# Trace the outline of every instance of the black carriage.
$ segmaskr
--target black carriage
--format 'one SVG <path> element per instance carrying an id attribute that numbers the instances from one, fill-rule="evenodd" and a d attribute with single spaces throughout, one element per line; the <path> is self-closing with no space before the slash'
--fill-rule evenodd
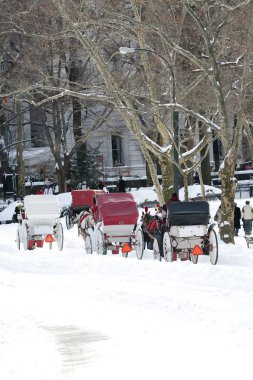
<path id="1" fill-rule="evenodd" d="M 148 225 L 144 223 L 143 228 L 153 240 L 153 249 L 154 257 L 161 260 L 162 256 L 168 262 L 176 261 L 179 257 L 180 260 L 191 260 L 195 265 L 198 261 L 199 256 L 204 255 L 208 255 L 212 265 L 216 265 L 218 260 L 218 245 L 217 236 L 212 224 L 210 224 L 210 220 L 209 203 L 205 201 L 200 201 L 192 202 L 184 201 L 182 202 L 172 202 L 168 205 L 166 219 L 156 216 L 157 228 L 152 231 L 149 229 L 150 223 Z"/>

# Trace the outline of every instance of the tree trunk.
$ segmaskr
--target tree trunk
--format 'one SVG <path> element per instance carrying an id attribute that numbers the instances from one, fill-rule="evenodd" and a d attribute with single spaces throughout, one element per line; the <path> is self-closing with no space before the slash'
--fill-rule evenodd
<path id="1" fill-rule="evenodd" d="M 221 214 L 220 235 L 222 240 L 226 243 L 230 243 L 230 242 L 234 243 L 234 221 L 233 217 L 234 213 L 234 202 L 236 186 L 236 180 L 234 176 L 234 166 L 230 161 L 230 163 L 225 160 L 223 166 L 220 170 L 220 176 L 222 185 L 221 204 L 222 216 Z"/>
<path id="2" fill-rule="evenodd" d="M 164 159 L 161 166 L 162 170 L 162 178 L 163 194 L 165 203 L 167 203 L 171 197 L 171 196 L 173 192 L 173 164 L 166 159 Z"/>
<path id="3" fill-rule="evenodd" d="M 17 124 L 17 132 L 16 137 L 17 145 L 16 143 L 17 161 L 17 165 L 18 183 L 18 187 L 17 192 L 22 199 L 25 195 L 25 171 L 23 155 L 23 120 L 21 106 L 21 101 L 16 99 Z"/>
<path id="4" fill-rule="evenodd" d="M 57 174 L 58 183 L 59 189 L 59 193 L 63 193 L 67 191 L 66 185 L 67 175 L 67 169 L 66 171 L 67 166 L 64 165 L 60 167 L 62 168 L 57 168 L 56 174 Z"/>

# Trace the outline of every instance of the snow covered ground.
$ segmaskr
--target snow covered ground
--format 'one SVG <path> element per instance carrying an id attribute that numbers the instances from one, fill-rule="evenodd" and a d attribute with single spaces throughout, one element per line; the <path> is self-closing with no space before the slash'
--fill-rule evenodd
<path id="1" fill-rule="evenodd" d="M 18 251 L 15 244 L 16 224 L 0 226 L 0 380 L 15 380 L 108 379 L 112 380 L 147 379 L 177 380 L 252 379 L 253 325 L 253 248 L 247 248 L 242 229 L 235 245 L 226 245 L 219 241 L 219 261 L 215 267 L 210 264 L 208 257 L 201 257 L 197 265 L 179 261 L 171 263 L 154 261 L 150 250 L 146 250 L 142 261 L 137 260 L 134 253 L 125 258 L 120 255 L 87 255 L 81 238 L 77 236 L 76 225 L 70 231 L 64 227 L 64 247 L 61 253 L 55 245 L 51 251 L 47 247 L 30 251 Z M 0 214 L 2 220 L 13 213 L 12 205 Z M 220 201 L 210 201 L 210 208 L 213 216 Z M 152 196 L 140 190 L 138 203 Z M 69 203 L 70 194 L 60 196 L 62 205 Z M 241 208 L 247 199 L 238 199 L 237 203 Z"/>

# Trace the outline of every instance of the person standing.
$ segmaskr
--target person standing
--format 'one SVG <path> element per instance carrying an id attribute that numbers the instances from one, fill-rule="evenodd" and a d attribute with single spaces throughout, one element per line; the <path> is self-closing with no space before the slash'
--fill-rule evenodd
<path id="1" fill-rule="evenodd" d="M 99 182 L 98 180 L 98 185 L 97 186 L 99 190 L 103 190 L 105 186 L 103 182 L 100 180 Z"/>
<path id="2" fill-rule="evenodd" d="M 170 203 L 175 202 L 179 202 L 180 201 L 178 197 L 177 193 L 172 193 L 171 197 L 167 203 L 166 202 L 167 207 Z"/>
<path id="3" fill-rule="evenodd" d="M 193 183 L 196 184 L 200 184 L 199 176 L 197 172 L 194 172 L 193 177 Z"/>
<path id="4" fill-rule="evenodd" d="M 126 192 L 126 186 L 125 182 L 122 177 L 121 175 L 119 178 L 119 181 L 117 183 L 117 188 L 118 192 Z"/>
<path id="5" fill-rule="evenodd" d="M 238 236 L 239 231 L 241 224 L 240 225 L 241 215 L 241 211 L 239 207 L 238 208 L 237 203 L 234 203 L 234 232 L 235 236 Z"/>
<path id="6" fill-rule="evenodd" d="M 246 203 L 244 207 L 242 208 L 242 212 L 241 214 L 243 223 L 243 227 L 245 232 L 245 235 L 250 235 L 252 231 L 252 224 L 253 214 L 253 210 L 250 204 L 250 201 L 246 201 L 245 203 Z"/>
<path id="7" fill-rule="evenodd" d="M 54 194 L 57 195 L 59 194 L 59 186 L 60 185 L 56 184 L 53 191 Z"/>

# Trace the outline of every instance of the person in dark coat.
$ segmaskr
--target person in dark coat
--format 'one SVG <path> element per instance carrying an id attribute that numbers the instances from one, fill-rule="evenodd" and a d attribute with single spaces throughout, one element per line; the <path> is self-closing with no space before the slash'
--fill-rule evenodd
<path id="1" fill-rule="evenodd" d="M 119 178 L 119 181 L 117 183 L 117 188 L 118 192 L 126 192 L 126 186 L 125 182 L 122 177 L 121 175 Z"/>
<path id="2" fill-rule="evenodd" d="M 235 236 L 238 236 L 239 231 L 241 224 L 240 222 L 241 218 L 241 211 L 239 207 L 238 207 L 236 203 L 234 205 L 234 232 Z"/>
<path id="3" fill-rule="evenodd" d="M 193 183 L 196 184 L 200 184 L 199 176 L 197 172 L 194 172 L 193 179 Z"/>
<path id="4" fill-rule="evenodd" d="M 105 186 L 103 182 L 101 181 L 99 181 L 97 187 L 99 188 L 97 189 L 103 190 L 103 189 Z"/>

